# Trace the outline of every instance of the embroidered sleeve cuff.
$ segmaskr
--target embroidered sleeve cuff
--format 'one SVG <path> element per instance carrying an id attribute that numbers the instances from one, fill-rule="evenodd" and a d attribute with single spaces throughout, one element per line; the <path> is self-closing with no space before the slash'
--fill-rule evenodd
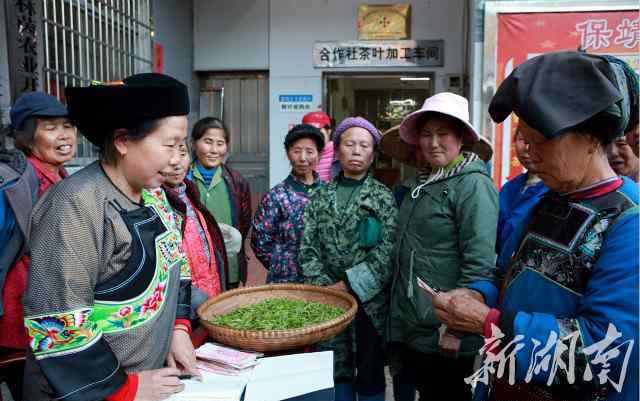
<path id="1" fill-rule="evenodd" d="M 366 262 L 362 262 L 346 270 L 346 274 L 349 286 L 358 297 L 361 303 L 365 303 L 372 299 L 377 293 L 378 283 Z"/>
<path id="2" fill-rule="evenodd" d="M 110 395 L 106 397 L 106 401 L 133 401 L 136 395 L 139 381 L 138 375 L 134 374 L 127 374 L 127 380 L 122 387 L 115 392 Z"/>
<path id="3" fill-rule="evenodd" d="M 477 281 L 467 286 L 469 288 L 475 290 L 479 292 L 483 295 L 485 302 L 490 308 L 494 308 L 497 306 L 498 290 L 496 286 L 490 281 L 482 280 L 484 281 Z"/>

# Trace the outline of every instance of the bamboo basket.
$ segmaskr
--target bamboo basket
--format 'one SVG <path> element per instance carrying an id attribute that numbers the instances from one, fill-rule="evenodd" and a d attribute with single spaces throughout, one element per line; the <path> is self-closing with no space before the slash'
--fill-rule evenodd
<path id="1" fill-rule="evenodd" d="M 225 292 L 218 296 L 210 299 L 201 305 L 197 311 L 201 323 L 215 341 L 237 348 L 258 351 L 279 351 L 304 347 L 334 337 L 346 328 L 354 318 L 358 307 L 355 298 L 346 292 L 317 286 L 297 284 L 272 284 L 267 285 L 237 289 Z M 259 303 L 267 299 L 276 297 L 280 298 L 284 297 L 296 300 L 313 301 L 320 302 L 343 309 L 345 313 L 337 318 L 321 323 L 297 329 L 283 330 L 239 330 L 213 324 L 210 321 L 214 316 L 229 313 L 240 307 Z"/>

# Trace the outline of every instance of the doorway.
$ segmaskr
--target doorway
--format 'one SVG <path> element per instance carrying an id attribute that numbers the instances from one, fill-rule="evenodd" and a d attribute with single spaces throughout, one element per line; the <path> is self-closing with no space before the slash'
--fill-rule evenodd
<path id="1" fill-rule="evenodd" d="M 372 122 L 382 133 L 399 124 L 406 115 L 420 108 L 426 98 L 432 95 L 434 91 L 434 73 L 408 73 L 380 74 L 348 73 L 336 74 L 332 73 L 324 75 L 325 101 L 327 111 L 337 124 L 345 118 L 351 116 L 360 116 Z M 416 173 L 414 169 L 399 162 L 384 154 L 380 153 L 375 166 L 374 173 L 377 178 L 391 188 Z"/>
<path id="2" fill-rule="evenodd" d="M 239 171 L 248 182 L 251 189 L 251 205 L 254 210 L 262 197 L 268 190 L 268 144 L 269 114 L 268 95 L 268 77 L 266 72 L 244 73 L 210 73 L 202 77 L 200 95 L 200 119 L 209 116 L 220 118 L 229 130 L 230 142 L 229 156 L 226 163 L 235 170 Z"/>

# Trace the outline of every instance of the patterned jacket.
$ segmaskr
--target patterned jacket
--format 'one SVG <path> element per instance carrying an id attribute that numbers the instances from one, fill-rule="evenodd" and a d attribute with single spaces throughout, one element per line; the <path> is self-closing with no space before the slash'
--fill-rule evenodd
<path id="1" fill-rule="evenodd" d="M 271 189 L 263 198 L 258 207 L 252 223 L 251 246 L 257 258 L 268 271 L 267 283 L 302 282 L 303 278 L 302 272 L 298 264 L 298 250 L 304 230 L 304 221 L 303 216 L 306 205 L 313 194 L 324 184 L 316 173 L 314 184 L 308 186 L 297 181 L 291 174 L 282 182 Z"/>
<path id="2" fill-rule="evenodd" d="M 389 294 L 388 288 L 392 277 L 391 254 L 395 240 L 397 213 L 393 196 L 388 189 L 369 174 L 358 193 L 357 199 L 353 201 L 343 210 L 337 209 L 337 183 L 335 179 L 317 192 L 305 209 L 305 229 L 299 253 L 299 261 L 304 274 L 306 283 L 325 286 L 344 280 L 358 299 L 377 330 L 382 334 L 387 313 Z M 374 217 L 382 224 L 379 243 L 370 248 L 361 247 L 359 239 L 359 224 L 366 217 Z"/>

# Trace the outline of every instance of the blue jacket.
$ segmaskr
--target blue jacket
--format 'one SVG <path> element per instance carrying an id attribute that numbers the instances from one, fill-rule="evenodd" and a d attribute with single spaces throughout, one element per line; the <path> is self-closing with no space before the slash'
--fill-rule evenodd
<path id="1" fill-rule="evenodd" d="M 499 212 L 497 232 L 496 249 L 497 259 L 496 264 L 499 269 L 506 271 L 510 260 L 521 240 L 526 228 L 526 224 L 532 210 L 542 196 L 548 192 L 548 188 L 541 181 L 536 184 L 525 189 L 525 185 L 529 174 L 525 172 L 508 181 L 502 188 L 499 195 Z"/>
<path id="2" fill-rule="evenodd" d="M 591 216 L 587 223 L 577 227 L 570 218 L 565 226 L 554 223 L 545 225 L 544 212 L 549 216 L 566 218 L 561 209 L 538 208 L 531 217 L 543 217 L 524 238 L 522 255 L 518 255 L 514 264 L 518 269 L 509 282 L 499 307 L 502 313 L 499 326 L 506 335 L 504 344 L 518 335 L 524 347 L 515 354 L 515 381 L 522 382 L 526 375 L 536 343 L 543 347 L 552 332 L 563 338 L 570 333 L 579 333 L 576 351 L 575 384 L 584 389 L 585 356 L 589 363 L 592 376 L 591 385 L 599 380 L 598 374 L 608 370 L 608 378 L 618 382 L 624 369 L 626 375 L 622 389 L 611 388 L 604 399 L 611 401 L 638 400 L 638 343 L 640 265 L 638 255 L 640 251 L 639 197 L 637 184 L 624 177 L 624 184 L 618 189 L 605 196 L 577 202 L 579 209 L 573 209 L 574 216 L 579 216 L 582 210 Z M 579 230 L 580 237 L 568 245 L 558 242 L 550 242 L 539 235 L 537 230 L 553 232 L 567 232 L 567 228 Z M 498 287 L 485 283 L 474 288 L 482 292 L 488 305 L 496 306 Z M 611 344 L 605 345 L 602 353 L 587 351 L 590 346 L 601 345 L 608 336 L 611 324 L 621 336 L 614 337 Z M 533 375 L 532 382 L 544 386 L 550 372 L 544 369 Z M 555 379 L 566 377 L 565 373 L 558 369 Z M 476 399 L 483 399 L 485 391 L 476 391 Z M 609 354 L 617 348 L 620 355 Z M 546 198 L 539 205 L 548 206 Z M 601 366 L 603 361 L 609 363 L 608 367 Z M 562 359 L 567 362 L 567 350 Z M 563 255 L 563 247 L 570 250 Z M 569 346 L 569 341 L 565 339 L 564 344 Z M 553 355 L 553 346 L 548 352 Z M 566 278 L 576 277 L 575 281 Z"/>

